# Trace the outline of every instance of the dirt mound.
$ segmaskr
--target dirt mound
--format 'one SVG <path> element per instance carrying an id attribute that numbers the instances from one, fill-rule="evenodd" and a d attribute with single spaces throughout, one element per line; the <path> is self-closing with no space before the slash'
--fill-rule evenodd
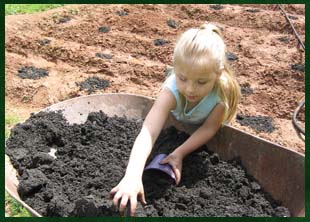
<path id="1" fill-rule="evenodd" d="M 26 67 L 21 67 L 18 71 L 18 76 L 23 79 L 38 79 L 42 77 L 48 76 L 48 71 L 43 69 L 38 68 L 31 66 L 24 66 Z"/>
<path id="2" fill-rule="evenodd" d="M 237 122 L 238 122 L 243 126 L 248 126 L 259 132 L 271 132 L 275 130 L 274 125 L 271 117 L 265 116 L 246 116 L 241 114 L 237 114 Z"/>
<path id="3" fill-rule="evenodd" d="M 97 77 L 89 77 L 84 81 L 77 84 L 80 86 L 80 90 L 85 90 L 89 93 L 88 94 L 94 93 L 97 90 L 101 89 L 105 89 L 105 88 L 109 87 L 110 84 L 109 81 L 105 80 L 106 79 L 101 79 Z"/>
<path id="4" fill-rule="evenodd" d="M 107 117 L 103 112 L 91 113 L 84 124 L 77 124 L 69 125 L 60 113 L 49 113 L 41 112 L 28 119 L 25 123 L 16 125 L 6 145 L 6 152 L 10 157 L 14 166 L 18 170 L 20 183 L 18 187 L 18 193 L 24 201 L 41 214 L 45 216 L 118 216 L 111 207 L 111 201 L 107 199 L 110 189 L 118 183 L 125 172 L 131 148 L 143 122 L 116 117 Z M 220 160 L 217 154 L 209 154 L 206 146 L 197 151 L 184 159 L 182 179 L 179 187 L 173 184 L 166 174 L 156 171 L 149 170 L 144 172 L 143 181 L 148 206 L 142 208 L 139 204 L 137 216 L 290 216 L 289 211 L 274 201 L 268 194 L 264 193 L 259 184 L 248 175 L 237 160 L 227 162 Z M 162 132 L 156 143 L 149 160 L 159 153 L 169 153 L 185 141 L 189 137 L 185 133 L 181 133 L 174 128 L 170 128 Z M 55 158 L 48 154 L 52 149 L 56 149 Z"/>

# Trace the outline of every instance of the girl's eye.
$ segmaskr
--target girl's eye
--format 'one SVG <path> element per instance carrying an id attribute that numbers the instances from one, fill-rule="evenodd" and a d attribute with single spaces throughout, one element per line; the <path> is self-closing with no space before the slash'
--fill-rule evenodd
<path id="1" fill-rule="evenodd" d="M 199 84 L 203 85 L 207 83 L 207 81 L 198 81 L 198 85 Z"/>

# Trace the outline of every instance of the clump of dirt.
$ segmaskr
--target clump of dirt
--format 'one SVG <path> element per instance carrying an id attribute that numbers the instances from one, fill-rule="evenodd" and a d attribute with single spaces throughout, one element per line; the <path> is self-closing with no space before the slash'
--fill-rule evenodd
<path id="1" fill-rule="evenodd" d="M 109 54 L 103 53 L 96 53 L 96 57 L 100 58 L 111 59 L 113 58 L 113 56 Z"/>
<path id="2" fill-rule="evenodd" d="M 118 14 L 116 15 L 123 16 L 127 16 L 128 14 L 128 12 L 124 10 L 120 10 L 116 12 Z"/>
<path id="3" fill-rule="evenodd" d="M 247 12 L 256 13 L 260 11 L 259 9 L 246 9 L 245 11 Z"/>
<path id="4" fill-rule="evenodd" d="M 210 8 L 216 10 L 220 10 L 224 8 L 225 7 L 219 4 L 214 4 L 216 5 L 211 5 Z"/>
<path id="5" fill-rule="evenodd" d="M 27 79 L 34 79 L 34 80 L 38 79 L 42 77 L 48 76 L 49 72 L 46 70 L 41 68 L 37 68 L 32 66 L 22 66 L 18 71 L 18 75 L 20 78 Z"/>
<path id="6" fill-rule="evenodd" d="M 227 60 L 232 61 L 234 61 L 238 59 L 238 56 L 231 52 L 227 52 L 226 55 Z"/>
<path id="7" fill-rule="evenodd" d="M 164 39 L 155 39 L 154 41 L 154 45 L 157 46 L 161 46 L 166 44 L 170 42 Z"/>
<path id="8" fill-rule="evenodd" d="M 289 37 L 286 36 L 278 38 L 278 40 L 285 43 L 289 43 L 289 42 L 291 39 Z"/>
<path id="9" fill-rule="evenodd" d="M 243 83 L 245 84 L 240 84 L 241 90 L 242 95 L 246 95 L 245 96 L 252 94 L 254 90 L 252 89 L 249 83 Z"/>
<path id="10" fill-rule="evenodd" d="M 108 33 L 110 30 L 110 28 L 106 26 L 101 26 L 103 27 L 99 27 L 99 32 L 104 33 Z"/>
<path id="11" fill-rule="evenodd" d="M 172 28 L 176 29 L 177 28 L 177 24 L 175 20 L 170 19 L 167 21 L 167 25 Z"/>
<path id="12" fill-rule="evenodd" d="M 43 39 L 38 41 L 41 46 L 47 45 L 52 41 L 48 39 Z"/>
<path id="13" fill-rule="evenodd" d="M 6 153 L 10 158 L 19 175 L 19 184 L 18 191 L 23 200 L 43 216 L 117 216 L 116 212 L 111 208 L 111 200 L 107 199 L 110 189 L 118 183 L 124 174 L 128 161 L 131 148 L 142 124 L 142 120 L 130 120 L 119 117 L 109 117 L 101 112 L 90 113 L 85 124 L 68 124 L 60 112 L 41 112 L 32 116 L 22 124 L 16 125 L 12 130 L 11 136 L 6 143 Z M 249 174 L 248 176 L 238 160 L 227 162 L 220 160 L 217 154 L 209 153 L 206 146 L 184 158 L 182 179 L 180 185 L 176 186 L 169 180 L 167 175 L 157 171 L 144 171 L 143 182 L 148 205 L 143 208 L 139 203 L 136 216 L 280 216 L 290 216 L 289 211 L 271 198 Z M 161 133 L 150 156 L 148 162 L 158 153 L 169 153 L 187 139 L 188 135 L 178 131 L 174 128 L 168 128 Z M 53 149 L 57 150 L 53 158 L 48 153 Z"/>
<path id="14" fill-rule="evenodd" d="M 275 129 L 273 122 L 271 117 L 267 116 L 251 116 L 239 114 L 238 113 L 236 119 L 241 125 L 246 126 L 248 126 L 259 132 L 266 132 L 270 133 L 274 131 Z"/>
<path id="15" fill-rule="evenodd" d="M 108 80 L 102 79 L 98 77 L 89 77 L 84 81 L 80 83 L 79 82 L 80 90 L 85 90 L 89 93 L 88 94 L 94 93 L 96 90 L 100 89 L 104 89 L 108 87 L 109 87 L 110 83 Z"/>
<path id="16" fill-rule="evenodd" d="M 294 70 L 302 72 L 305 72 L 305 68 L 304 64 L 295 64 L 291 65 L 291 68 Z"/>
<path id="17" fill-rule="evenodd" d="M 70 21 L 71 19 L 72 18 L 68 16 L 64 16 L 60 18 L 55 22 L 58 24 L 66 23 Z"/>

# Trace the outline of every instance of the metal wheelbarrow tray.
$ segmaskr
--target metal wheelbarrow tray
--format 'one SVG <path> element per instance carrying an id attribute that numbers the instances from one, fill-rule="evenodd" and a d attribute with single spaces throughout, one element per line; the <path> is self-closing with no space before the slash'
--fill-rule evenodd
<path id="1" fill-rule="evenodd" d="M 305 157 L 301 154 L 276 144 L 239 130 L 231 126 L 225 125 L 217 133 L 207 144 L 208 148 L 212 151 L 216 152 L 224 160 L 229 160 L 236 157 L 239 157 L 248 174 L 252 175 L 260 184 L 274 199 L 282 202 L 282 205 L 286 206 L 294 217 L 305 217 Z M 130 94 L 101 94 L 74 98 L 53 105 L 43 110 L 46 111 L 63 110 L 63 114 L 69 123 L 84 123 L 89 113 L 101 110 L 109 116 L 125 116 L 130 119 L 144 118 L 147 114 L 153 104 L 154 100 L 148 97 Z M 5 157 L 5 188 L 7 192 L 27 209 L 35 216 L 42 216 L 20 199 L 17 190 L 18 182 L 15 169 L 13 168 L 7 155 Z M 191 127 L 179 124 L 171 115 L 165 124 L 165 128 L 173 125 L 179 130 L 190 134 L 194 131 Z"/>

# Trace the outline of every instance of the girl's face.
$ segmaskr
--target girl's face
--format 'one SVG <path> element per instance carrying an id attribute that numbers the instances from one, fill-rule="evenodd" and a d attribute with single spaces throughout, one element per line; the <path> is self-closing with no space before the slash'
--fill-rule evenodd
<path id="1" fill-rule="evenodd" d="M 191 70 L 187 69 L 182 69 L 175 68 L 176 80 L 177 87 L 179 91 L 187 100 L 188 101 L 192 103 L 197 103 L 211 92 L 218 78 L 218 76 L 214 71 L 210 71 L 207 73 L 192 69 Z"/>

